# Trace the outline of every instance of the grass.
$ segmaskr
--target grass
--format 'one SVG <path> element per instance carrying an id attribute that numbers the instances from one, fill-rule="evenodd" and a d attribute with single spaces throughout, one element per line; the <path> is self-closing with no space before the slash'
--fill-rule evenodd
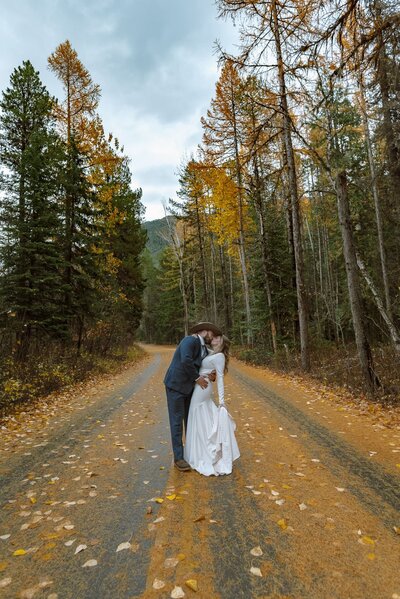
<path id="1" fill-rule="evenodd" d="M 44 353 L 40 357 L 32 356 L 24 363 L 18 363 L 9 358 L 0 360 L 0 417 L 5 416 L 16 407 L 34 402 L 40 398 L 79 382 L 83 382 L 91 376 L 117 372 L 127 364 L 137 362 L 143 354 L 143 350 L 135 344 L 124 348 L 115 349 L 106 355 L 98 354 L 91 354 L 84 352 L 78 357 L 74 354 Z"/>

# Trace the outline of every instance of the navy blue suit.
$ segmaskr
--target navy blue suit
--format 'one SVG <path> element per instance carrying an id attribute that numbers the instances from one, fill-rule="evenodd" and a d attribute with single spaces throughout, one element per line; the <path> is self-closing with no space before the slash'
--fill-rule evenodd
<path id="1" fill-rule="evenodd" d="M 182 439 L 183 425 L 184 420 L 186 429 L 191 397 L 195 386 L 195 381 L 199 376 L 199 371 L 203 357 L 202 346 L 201 342 L 198 336 L 186 336 L 179 344 L 174 354 L 173 358 L 164 378 L 164 383 L 166 387 L 167 400 L 171 432 L 172 444 L 175 461 L 183 458 L 183 444 Z"/>

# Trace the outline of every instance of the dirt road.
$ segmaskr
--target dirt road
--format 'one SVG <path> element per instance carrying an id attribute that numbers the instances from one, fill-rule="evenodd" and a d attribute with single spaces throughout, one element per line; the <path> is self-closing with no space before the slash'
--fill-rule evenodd
<path id="1" fill-rule="evenodd" d="M 172 354 L 172 348 L 147 346 L 147 359 L 107 382 L 56 406 L 9 421 L 1 430 L 0 549 L 0 597 L 34 599 L 117 599 L 162 597 L 333 599 L 400 599 L 400 431 L 377 422 L 372 414 L 362 415 L 337 403 L 332 393 L 323 395 L 265 371 L 233 361 L 226 382 L 229 409 L 237 423 L 237 434 L 241 455 L 231 477 L 205 478 L 194 472 L 180 474 L 172 465 L 168 422 L 162 378 Z"/>

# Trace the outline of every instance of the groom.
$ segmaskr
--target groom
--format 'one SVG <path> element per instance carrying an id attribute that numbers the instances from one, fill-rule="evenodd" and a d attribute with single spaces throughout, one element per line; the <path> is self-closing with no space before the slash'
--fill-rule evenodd
<path id="1" fill-rule="evenodd" d="M 215 325 L 209 322 L 201 322 L 189 329 L 189 335 L 184 337 L 176 349 L 171 363 L 166 373 L 164 380 L 166 391 L 170 425 L 175 467 L 181 471 L 191 470 L 190 466 L 183 458 L 183 446 L 182 437 L 184 420 L 186 432 L 190 403 L 195 384 L 199 384 L 203 388 L 208 387 L 208 380 L 198 374 L 203 358 L 207 356 L 207 349 L 205 343 L 209 344 L 214 336 L 222 335 L 222 331 Z"/>

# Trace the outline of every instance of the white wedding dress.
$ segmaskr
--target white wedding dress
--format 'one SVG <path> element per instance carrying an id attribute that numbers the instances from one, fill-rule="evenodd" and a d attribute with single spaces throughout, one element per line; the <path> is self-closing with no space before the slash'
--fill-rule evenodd
<path id="1" fill-rule="evenodd" d="M 206 476 L 228 474 L 232 473 L 232 464 L 240 455 L 234 432 L 236 428 L 234 421 L 224 406 L 224 375 L 225 357 L 223 353 L 211 353 L 203 359 L 199 375 L 205 376 L 215 370 L 219 401 L 219 408 L 212 399 L 212 385 L 210 381 L 206 389 L 202 389 L 200 385 L 196 385 L 191 399 L 184 451 L 184 457 L 193 469 Z"/>

